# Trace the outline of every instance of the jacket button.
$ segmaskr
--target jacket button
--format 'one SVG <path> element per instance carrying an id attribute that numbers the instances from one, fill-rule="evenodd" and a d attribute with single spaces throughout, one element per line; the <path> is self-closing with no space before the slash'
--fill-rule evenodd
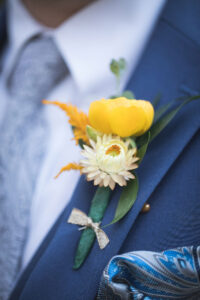
<path id="1" fill-rule="evenodd" d="M 146 213 L 150 211 L 150 204 L 146 203 L 143 207 L 141 211 L 142 213 Z"/>

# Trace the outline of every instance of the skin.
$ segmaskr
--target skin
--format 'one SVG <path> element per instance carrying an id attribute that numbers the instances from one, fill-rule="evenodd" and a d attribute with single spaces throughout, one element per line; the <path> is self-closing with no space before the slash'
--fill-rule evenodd
<path id="1" fill-rule="evenodd" d="M 61 23 L 65 21 L 80 10 L 89 4 L 97 0 L 22 0 L 25 6 L 35 19 L 44 25 L 51 28 L 55 28 L 59 26 Z"/>

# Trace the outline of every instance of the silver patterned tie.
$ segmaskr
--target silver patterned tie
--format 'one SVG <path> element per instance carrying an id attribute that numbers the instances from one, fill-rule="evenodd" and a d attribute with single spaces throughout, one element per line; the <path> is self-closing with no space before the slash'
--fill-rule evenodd
<path id="1" fill-rule="evenodd" d="M 18 58 L 8 82 L 8 88 L 10 95 L 10 100 L 7 104 L 7 109 L 4 120 L 0 129 L 0 300 L 7 299 L 15 280 L 19 270 L 25 242 L 27 237 L 31 203 L 36 182 L 36 178 L 39 171 L 44 153 L 46 148 L 47 126 L 44 120 L 43 109 L 41 102 L 42 99 L 47 96 L 49 91 L 67 75 L 67 68 L 51 37 L 39 35 L 26 42 Z"/>

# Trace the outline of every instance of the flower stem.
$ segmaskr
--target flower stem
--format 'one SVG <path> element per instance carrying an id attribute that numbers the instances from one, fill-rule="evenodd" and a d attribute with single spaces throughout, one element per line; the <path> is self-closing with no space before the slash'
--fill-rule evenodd
<path id="1" fill-rule="evenodd" d="M 103 218 L 104 214 L 109 203 L 111 191 L 109 187 L 99 187 L 96 192 L 93 198 L 88 216 L 94 221 L 92 222 L 101 222 Z M 73 269 L 79 269 L 84 262 L 88 255 L 95 241 L 96 237 L 96 236 L 94 232 L 91 228 L 86 228 L 83 232 L 79 241 L 79 242 L 75 257 Z"/>

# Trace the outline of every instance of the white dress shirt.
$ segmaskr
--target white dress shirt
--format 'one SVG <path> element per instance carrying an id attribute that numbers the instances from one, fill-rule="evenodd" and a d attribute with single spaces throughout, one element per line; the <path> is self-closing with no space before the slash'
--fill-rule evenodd
<path id="1" fill-rule="evenodd" d="M 125 58 L 128 64 L 121 87 L 122 90 L 127 82 L 131 73 L 135 68 L 166 0 L 102 0 L 96 1 L 69 19 L 56 29 L 47 28 L 38 23 L 28 12 L 19 0 L 8 0 L 8 25 L 9 45 L 3 60 L 4 70 L 0 80 L 0 91 L 1 95 L 0 106 L 0 123 L 4 113 L 4 109 L 9 101 L 6 86 L 6 82 L 19 52 L 24 43 L 32 36 L 41 32 L 52 36 L 71 74 L 49 94 L 46 99 L 72 103 L 87 112 L 90 102 L 114 94 L 116 87 L 115 79 L 109 70 L 109 64 L 112 58 L 117 59 L 121 57 Z M 33 195 L 29 228 L 29 234 L 23 257 L 22 268 L 24 268 L 30 260 L 45 236 L 62 211 L 69 202 L 80 175 L 75 171 L 65 172 L 56 181 L 54 177 L 63 166 L 70 162 L 78 162 L 80 157 L 80 150 L 72 140 L 72 132 L 65 114 L 57 108 L 52 106 L 45 106 L 45 113 L 50 129 L 50 133 L 48 137 L 48 150 L 38 175 L 36 189 Z"/>

